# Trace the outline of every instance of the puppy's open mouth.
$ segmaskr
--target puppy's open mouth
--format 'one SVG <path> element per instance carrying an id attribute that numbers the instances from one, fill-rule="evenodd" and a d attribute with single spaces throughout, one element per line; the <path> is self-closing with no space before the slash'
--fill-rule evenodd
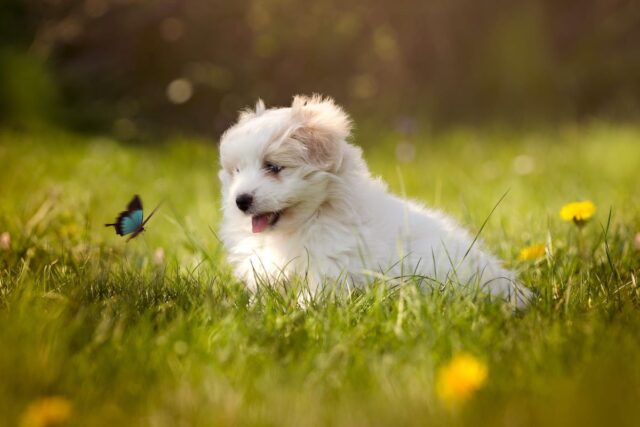
<path id="1" fill-rule="evenodd" d="M 278 221 L 280 217 L 280 212 L 271 212 L 252 216 L 252 229 L 253 233 L 259 233 L 271 226 L 274 226 Z"/>

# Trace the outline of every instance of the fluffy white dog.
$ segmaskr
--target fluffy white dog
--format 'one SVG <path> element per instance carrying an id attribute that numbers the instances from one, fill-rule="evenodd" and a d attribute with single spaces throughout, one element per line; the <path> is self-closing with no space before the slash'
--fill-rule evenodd
<path id="1" fill-rule="evenodd" d="M 340 283 L 349 286 L 360 286 L 378 277 L 397 279 L 408 276 L 419 277 L 427 283 L 470 285 L 478 286 L 521 307 L 529 298 L 529 291 L 517 283 L 513 273 L 501 267 L 500 262 L 451 219 L 443 214 L 390 194 L 383 182 L 372 177 L 362 157 L 361 149 L 347 142 L 351 127 L 350 118 L 333 100 L 316 96 L 295 96 L 290 108 L 267 108 L 259 100 L 255 109 L 241 112 L 238 122 L 222 135 L 220 147 L 223 216 L 221 236 L 236 275 L 253 289 L 260 282 L 273 283 L 296 275 L 306 278 L 312 293 L 327 283 Z"/>

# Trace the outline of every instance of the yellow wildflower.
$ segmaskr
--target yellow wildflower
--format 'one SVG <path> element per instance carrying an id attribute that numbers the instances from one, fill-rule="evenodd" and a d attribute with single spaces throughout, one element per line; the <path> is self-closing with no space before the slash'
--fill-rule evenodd
<path id="1" fill-rule="evenodd" d="M 471 355 L 465 353 L 461 353 L 453 357 L 451 361 L 439 369 L 436 380 L 436 391 L 438 396 L 445 402 L 449 404 L 454 404 L 468 400 L 475 392 L 483 386 L 487 379 L 488 371 L 487 365 Z"/>
<path id="2" fill-rule="evenodd" d="M 563 206 L 560 211 L 560 215 L 563 220 L 568 221 L 572 221 L 578 225 L 582 225 L 593 216 L 596 211 L 596 207 L 593 202 L 589 200 L 583 201 L 570 203 Z"/>
<path id="3" fill-rule="evenodd" d="M 546 247 L 545 244 L 538 244 L 529 246 L 522 249 L 519 254 L 518 259 L 521 261 L 528 261 L 537 259 L 543 257 L 545 254 Z"/>
<path id="4" fill-rule="evenodd" d="M 28 406 L 22 416 L 20 426 L 23 427 L 42 427 L 59 426 L 66 422 L 70 418 L 72 411 L 72 403 L 63 397 L 54 396 L 43 398 L 33 402 Z"/>

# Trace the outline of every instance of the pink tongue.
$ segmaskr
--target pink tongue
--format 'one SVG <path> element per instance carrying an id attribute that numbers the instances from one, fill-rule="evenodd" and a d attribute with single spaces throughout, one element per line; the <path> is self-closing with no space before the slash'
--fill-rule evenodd
<path id="1" fill-rule="evenodd" d="M 259 233 L 265 230 L 269 225 L 269 216 L 270 215 L 266 214 L 265 215 L 261 215 L 253 216 L 252 219 L 252 229 L 253 233 Z"/>

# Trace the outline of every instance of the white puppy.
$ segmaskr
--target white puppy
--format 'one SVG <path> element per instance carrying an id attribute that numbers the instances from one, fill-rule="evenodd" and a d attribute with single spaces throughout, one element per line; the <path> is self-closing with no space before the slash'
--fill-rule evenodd
<path id="1" fill-rule="evenodd" d="M 351 126 L 349 116 L 329 98 L 295 96 L 291 107 L 266 109 L 260 100 L 254 110 L 241 112 L 238 122 L 222 135 L 220 147 L 223 216 L 221 236 L 236 275 L 254 289 L 258 283 L 272 283 L 295 276 L 305 277 L 312 293 L 327 283 L 360 286 L 378 277 L 398 279 L 408 276 L 419 277 L 425 283 L 470 285 L 478 286 L 519 306 L 525 305 L 530 292 L 515 282 L 513 273 L 501 267 L 500 262 L 451 219 L 443 214 L 390 194 L 383 182 L 372 177 L 358 147 L 347 143 Z"/>

